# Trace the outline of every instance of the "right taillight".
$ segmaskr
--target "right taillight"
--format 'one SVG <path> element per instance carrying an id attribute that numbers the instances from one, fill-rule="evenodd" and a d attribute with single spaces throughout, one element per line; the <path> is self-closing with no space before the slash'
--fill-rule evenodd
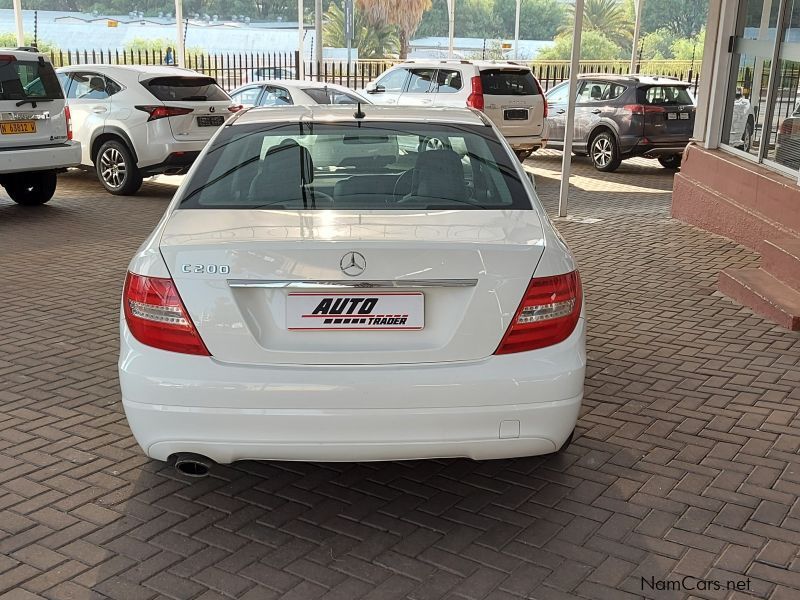
<path id="1" fill-rule="evenodd" d="M 554 345 L 567 339 L 575 329 L 580 315 L 582 303 L 582 288 L 578 270 L 562 275 L 532 278 L 510 325 L 494 354 L 507 354 L 532 350 Z"/>
<path id="2" fill-rule="evenodd" d="M 123 304 L 126 323 L 134 338 L 143 344 L 164 350 L 188 354 L 211 356 L 183 304 L 173 280 L 169 278 L 146 277 L 128 272 L 123 293 Z"/>
<path id="3" fill-rule="evenodd" d="M 193 112 L 193 109 L 189 108 L 164 106 L 165 105 L 137 105 L 135 108 L 149 114 L 148 122 L 172 116 L 176 116 L 185 115 Z"/>
<path id="4" fill-rule="evenodd" d="M 65 119 L 66 123 L 67 136 L 67 140 L 73 140 L 73 134 L 72 125 L 70 107 L 65 105 L 64 110 Z"/>
<path id="5" fill-rule="evenodd" d="M 467 99 L 467 105 L 468 107 L 483 111 L 484 109 L 484 98 L 481 77 L 479 76 L 475 76 L 471 78 L 471 92 Z"/>

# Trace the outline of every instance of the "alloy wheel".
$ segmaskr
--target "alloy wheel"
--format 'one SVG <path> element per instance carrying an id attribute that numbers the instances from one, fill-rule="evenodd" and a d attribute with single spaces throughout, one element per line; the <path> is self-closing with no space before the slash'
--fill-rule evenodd
<path id="1" fill-rule="evenodd" d="M 603 136 L 599 136 L 594 142 L 592 148 L 592 156 L 596 165 L 601 168 L 607 167 L 611 162 L 613 155 L 613 149 L 610 140 Z"/>
<path id="2" fill-rule="evenodd" d="M 124 183 L 127 171 L 124 157 L 120 151 L 115 148 L 111 147 L 105 150 L 100 157 L 101 175 L 106 183 L 111 187 L 118 188 Z"/>

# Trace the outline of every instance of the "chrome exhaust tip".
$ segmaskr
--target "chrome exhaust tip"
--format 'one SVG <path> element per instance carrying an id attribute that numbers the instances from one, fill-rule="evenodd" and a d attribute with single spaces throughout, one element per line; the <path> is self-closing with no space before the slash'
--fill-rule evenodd
<path id="1" fill-rule="evenodd" d="M 178 472 L 189 477 L 200 478 L 207 476 L 215 462 L 210 459 L 201 455 L 192 453 L 178 453 L 175 457 L 173 466 Z"/>

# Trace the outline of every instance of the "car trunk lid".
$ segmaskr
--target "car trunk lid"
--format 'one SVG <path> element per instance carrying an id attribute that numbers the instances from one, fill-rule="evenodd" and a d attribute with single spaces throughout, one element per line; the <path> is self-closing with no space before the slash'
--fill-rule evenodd
<path id="1" fill-rule="evenodd" d="M 65 103 L 61 87 L 51 64 L 46 61 L 19 59 L 12 54 L 5 54 L 0 49 L 0 147 L 19 147 L 50 145 L 67 141 L 67 132 L 66 119 L 63 114 Z"/>
<path id="2" fill-rule="evenodd" d="M 540 88 L 530 69 L 518 68 L 495 68 L 482 70 L 480 75 L 484 101 L 484 111 L 506 137 L 535 136 L 541 135 L 544 122 L 545 100 Z"/>
<path id="3" fill-rule="evenodd" d="M 168 118 L 173 137 L 178 141 L 200 141 L 210 139 L 217 128 L 234 114 L 228 109 L 233 105 L 233 101 L 217 84 L 213 78 L 193 75 L 173 75 L 146 79 L 141 82 L 154 96 L 177 114 L 171 114 Z"/>
<path id="4" fill-rule="evenodd" d="M 342 211 L 176 210 L 165 225 L 160 249 L 181 296 L 208 349 L 217 360 L 242 364 L 390 364 L 475 360 L 491 355 L 496 349 L 526 289 L 544 249 L 543 226 L 536 211 L 368 211 L 357 213 Z M 374 327 L 369 319 L 388 320 Z"/>

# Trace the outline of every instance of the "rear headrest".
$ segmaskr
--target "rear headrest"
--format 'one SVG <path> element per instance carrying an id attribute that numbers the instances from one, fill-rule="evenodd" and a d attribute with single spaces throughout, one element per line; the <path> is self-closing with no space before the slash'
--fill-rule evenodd
<path id="1" fill-rule="evenodd" d="M 273 175 L 285 180 L 296 180 L 305 184 L 312 183 L 314 176 L 312 159 L 308 150 L 293 140 L 288 139 L 283 141 L 278 145 L 270 148 L 264 157 L 262 171 L 268 171 Z"/>
<path id="2" fill-rule="evenodd" d="M 450 149 L 441 149 L 422 152 L 417 156 L 411 195 L 432 198 L 464 200 L 468 194 L 464 180 L 464 173 L 460 157 L 457 153 Z"/>

